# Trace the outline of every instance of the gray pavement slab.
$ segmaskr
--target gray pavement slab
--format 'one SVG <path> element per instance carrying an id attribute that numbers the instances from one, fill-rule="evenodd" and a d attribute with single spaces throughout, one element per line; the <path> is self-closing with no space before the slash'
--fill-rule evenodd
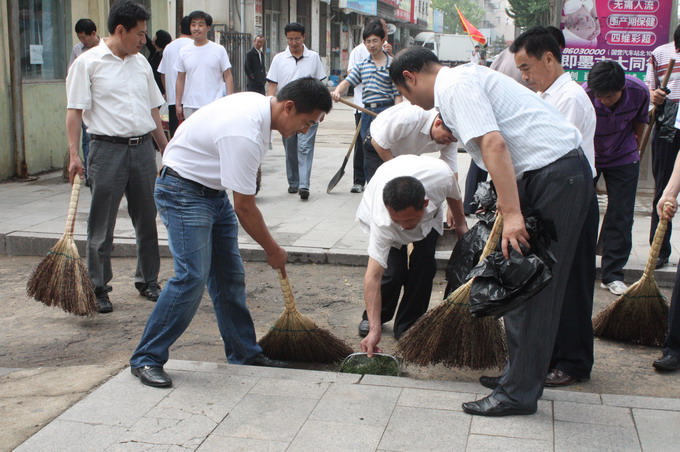
<path id="1" fill-rule="evenodd" d="M 18 447 L 16 451 L 139 451 L 424 451 L 661 451 L 674 450 L 680 441 L 680 412 L 672 410 L 674 400 L 648 397 L 615 398 L 611 395 L 583 393 L 580 401 L 541 399 L 535 415 L 492 418 L 470 416 L 461 411 L 460 403 L 484 396 L 488 390 L 471 383 L 422 381 L 401 377 L 364 376 L 294 369 L 278 369 L 187 361 L 171 360 L 165 367 L 173 379 L 173 388 L 162 389 L 143 386 L 126 368 L 70 408 Z M 617 406 L 603 404 L 598 401 L 616 402 Z M 638 408 L 641 404 L 657 408 Z"/>

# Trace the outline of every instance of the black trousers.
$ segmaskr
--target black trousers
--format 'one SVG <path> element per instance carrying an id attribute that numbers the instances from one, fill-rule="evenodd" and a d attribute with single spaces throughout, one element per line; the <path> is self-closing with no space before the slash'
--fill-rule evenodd
<path id="1" fill-rule="evenodd" d="M 264 84 L 253 84 L 247 83 L 246 88 L 247 86 L 247 91 L 261 93 L 259 94 L 265 95 L 265 88 Z"/>
<path id="2" fill-rule="evenodd" d="M 176 106 L 174 105 L 170 105 L 168 106 L 169 116 L 169 125 L 170 137 L 172 138 L 174 135 L 179 125 L 179 123 L 178 119 L 176 115 Z"/>
<path id="3" fill-rule="evenodd" d="M 393 318 L 396 310 L 396 316 L 393 329 L 395 336 L 399 336 L 411 327 L 428 309 L 436 268 L 435 252 L 439 234 L 434 228 L 424 239 L 413 243 L 414 247 L 409 259 L 407 252 L 407 245 L 398 248 L 391 248 L 387 262 L 387 268 L 383 275 L 381 283 L 381 322 L 386 323 Z M 399 297 L 403 286 L 404 292 L 399 304 Z M 367 314 L 364 310 L 362 318 L 367 321 Z"/>
<path id="4" fill-rule="evenodd" d="M 602 282 L 606 284 L 616 281 L 623 281 L 623 269 L 629 258 L 632 247 L 632 231 L 634 216 L 635 199 L 639 174 L 639 162 L 630 164 L 603 168 L 597 168 L 597 180 L 602 175 L 605 180 L 607 188 L 608 202 L 601 230 L 603 247 L 602 258 Z"/>
<path id="5" fill-rule="evenodd" d="M 486 181 L 488 173 L 480 168 L 471 160 L 469 169 L 467 174 L 465 186 L 465 193 L 463 206 L 465 215 L 469 215 L 474 214 L 477 210 L 477 206 L 474 200 L 474 195 L 480 182 Z"/>
<path id="6" fill-rule="evenodd" d="M 364 160 L 363 141 L 359 135 L 355 142 L 353 162 L 353 184 L 358 185 L 365 185 L 366 181 L 364 173 Z M 362 116 L 361 112 L 357 112 L 354 116 L 355 116 L 355 126 L 359 124 Z"/>
<path id="7" fill-rule="evenodd" d="M 596 250 L 599 221 L 599 211 L 597 197 L 594 191 L 590 201 L 590 206 L 576 246 L 561 311 L 560 321 L 551 361 L 550 368 L 560 370 L 575 378 L 589 378 L 594 362 L 594 344 L 592 324 L 592 318 L 596 263 Z"/>
<path id="8" fill-rule="evenodd" d="M 670 178 L 674 165 L 676 157 L 680 149 L 680 133 L 676 132 L 673 143 L 665 140 L 659 139 L 656 132 L 654 135 L 652 145 L 652 168 L 655 185 L 649 243 L 651 244 L 659 221 L 656 206 Z M 672 230 L 671 221 L 670 223 L 660 250 L 659 258 L 668 258 L 671 253 L 670 239 Z"/>
<path id="9" fill-rule="evenodd" d="M 663 354 L 680 357 L 680 262 L 676 270 L 676 274 L 669 313 L 668 325 L 669 330 L 663 346 Z"/>

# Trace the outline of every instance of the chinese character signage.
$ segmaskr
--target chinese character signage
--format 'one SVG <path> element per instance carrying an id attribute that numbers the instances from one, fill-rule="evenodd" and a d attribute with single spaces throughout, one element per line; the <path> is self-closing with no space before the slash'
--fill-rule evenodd
<path id="1" fill-rule="evenodd" d="M 562 14 L 562 27 L 565 37 L 566 45 L 562 57 L 562 63 L 576 81 L 581 82 L 586 81 L 589 70 L 595 63 L 605 60 L 617 61 L 627 73 L 644 78 L 647 61 L 653 49 L 668 42 L 672 1 L 668 0 L 565 0 Z"/>

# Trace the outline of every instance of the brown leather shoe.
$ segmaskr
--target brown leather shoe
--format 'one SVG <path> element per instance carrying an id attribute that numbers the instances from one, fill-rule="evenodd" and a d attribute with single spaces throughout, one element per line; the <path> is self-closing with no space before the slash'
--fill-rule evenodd
<path id="1" fill-rule="evenodd" d="M 545 381 L 545 386 L 550 387 L 562 387 L 571 385 L 577 382 L 583 382 L 588 380 L 588 378 L 579 378 L 573 377 L 560 370 L 556 369 L 552 369 L 548 374 Z"/>

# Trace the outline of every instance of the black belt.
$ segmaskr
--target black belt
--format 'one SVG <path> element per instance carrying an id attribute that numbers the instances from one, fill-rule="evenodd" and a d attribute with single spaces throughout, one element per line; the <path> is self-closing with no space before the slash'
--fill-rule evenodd
<path id="1" fill-rule="evenodd" d="M 128 146 L 137 146 L 147 141 L 151 136 L 151 132 L 141 136 L 129 137 L 118 137 L 92 134 L 91 137 L 95 140 L 110 142 L 118 144 L 124 144 Z"/>
<path id="2" fill-rule="evenodd" d="M 391 101 L 371 102 L 364 104 L 365 107 L 371 109 L 379 108 L 387 106 L 391 106 L 395 105 L 393 100 Z"/>
<path id="3" fill-rule="evenodd" d="M 170 167 L 164 166 L 160 172 L 160 176 L 168 175 L 186 182 L 190 183 L 203 190 L 205 194 L 216 195 L 220 194 L 224 190 L 216 190 L 205 186 L 195 181 L 183 177 Z"/>

